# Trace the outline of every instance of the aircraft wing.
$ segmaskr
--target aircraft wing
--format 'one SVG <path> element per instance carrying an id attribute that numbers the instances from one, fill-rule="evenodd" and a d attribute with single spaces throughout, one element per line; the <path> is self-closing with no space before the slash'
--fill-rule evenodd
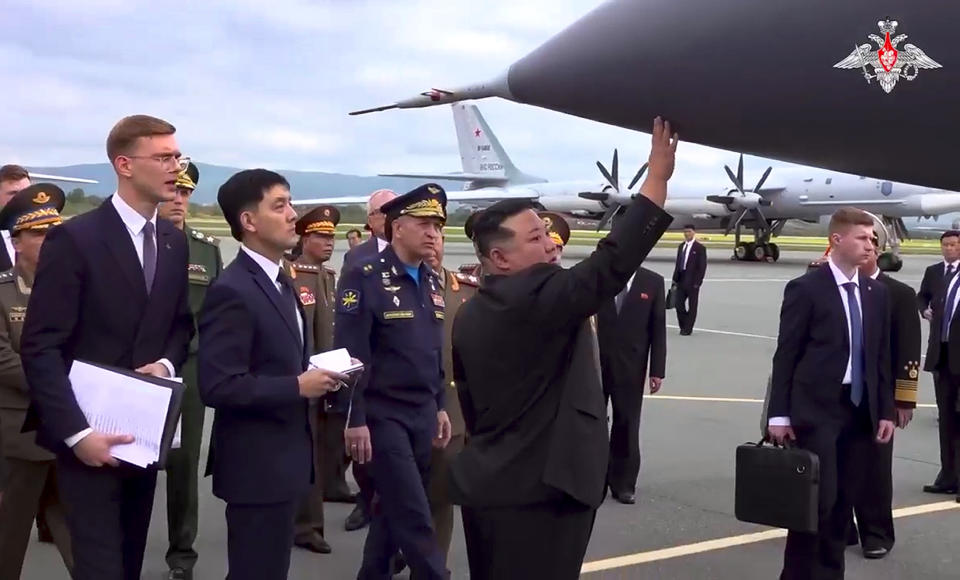
<path id="1" fill-rule="evenodd" d="M 382 173 L 377 176 L 386 177 L 390 177 L 411 178 L 433 180 L 460 181 L 480 181 L 493 184 L 506 184 L 508 178 L 504 176 L 492 176 L 488 174 L 455 173 L 447 174 L 425 174 L 403 173 Z"/>
<path id="2" fill-rule="evenodd" d="M 68 177 L 53 175 L 29 172 L 30 180 L 37 179 L 52 181 L 91 184 L 98 184 L 98 181 L 94 180 L 79 178 Z"/>
<path id="3" fill-rule="evenodd" d="M 523 199 L 536 200 L 540 196 L 534 190 L 518 189 L 505 190 L 498 188 L 489 188 L 467 191 L 447 191 L 447 200 L 451 202 L 497 201 L 504 199 Z M 337 196 L 309 199 L 292 199 L 292 206 L 305 206 L 325 204 L 336 205 L 356 205 L 365 204 L 369 198 L 365 195 L 360 196 Z"/>
<path id="4" fill-rule="evenodd" d="M 854 200 L 847 199 L 843 200 L 829 200 L 807 201 L 800 201 L 801 206 L 808 207 L 852 206 L 866 205 L 875 206 L 895 206 L 904 204 L 905 199 L 872 199 Z"/>

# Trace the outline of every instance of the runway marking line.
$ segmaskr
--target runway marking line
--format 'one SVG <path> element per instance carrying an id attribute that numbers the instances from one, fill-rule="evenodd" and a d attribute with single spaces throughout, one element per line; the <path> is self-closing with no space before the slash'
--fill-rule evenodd
<path id="1" fill-rule="evenodd" d="M 718 330 L 696 328 L 694 332 L 699 332 L 711 334 L 716 334 L 741 337 L 777 341 L 776 337 L 746 333 Z M 667 325 L 668 328 L 678 330 L 680 326 L 672 325 Z"/>
<path id="2" fill-rule="evenodd" d="M 716 397 L 704 396 L 663 395 L 662 395 L 646 395 L 645 398 L 669 400 L 704 402 L 737 403 L 752 403 L 761 404 L 765 401 L 763 399 L 749 398 Z M 917 408 L 936 408 L 936 404 L 930 403 L 918 403 Z"/>
<path id="3" fill-rule="evenodd" d="M 681 557 L 786 537 L 787 531 L 783 529 L 774 529 L 766 531 L 727 537 L 622 556 L 587 562 L 582 565 L 581 574 L 585 574 L 626 567 L 657 561 Z M 894 519 L 944 511 L 960 509 L 960 504 L 953 500 L 944 501 L 900 508 L 893 511 Z"/>

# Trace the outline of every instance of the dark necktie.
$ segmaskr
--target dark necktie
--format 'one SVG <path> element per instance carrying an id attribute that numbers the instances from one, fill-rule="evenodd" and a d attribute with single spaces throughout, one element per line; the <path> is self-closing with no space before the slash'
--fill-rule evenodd
<path id="1" fill-rule="evenodd" d="M 277 280 L 280 284 L 280 292 L 282 296 L 282 302 L 291 320 L 299 327 L 298 316 L 297 302 L 296 294 L 293 288 L 293 283 L 291 278 L 282 270 L 278 273 Z M 303 342 L 302 328 L 299 328 L 298 334 Z"/>
<path id="2" fill-rule="evenodd" d="M 616 312 L 619 314 L 622 308 L 625 298 L 629 291 L 629 285 L 626 285 L 621 292 L 617 294 L 615 298 L 615 302 Z"/>
<path id="3" fill-rule="evenodd" d="M 945 283 L 946 284 L 948 285 L 951 279 L 955 272 L 954 270 L 954 266 L 950 263 L 947 267 L 946 272 L 944 277 Z"/>
<path id="4" fill-rule="evenodd" d="M 941 342 L 947 342 L 949 338 L 949 332 L 954 310 L 955 299 L 960 283 L 950 286 L 951 279 L 947 278 L 946 283 L 949 291 L 943 306 L 943 314 L 941 322 Z"/>
<path id="5" fill-rule="evenodd" d="M 850 316 L 851 334 L 850 347 L 851 351 L 851 400 L 854 406 L 859 406 L 862 400 L 864 387 L 863 382 L 864 360 L 863 335 L 861 312 L 856 295 L 856 283 L 848 282 L 843 285 L 847 293 Z"/>
<path id="6" fill-rule="evenodd" d="M 147 293 L 150 294 L 153 284 L 156 270 L 157 254 L 155 238 L 155 225 L 148 220 L 143 227 L 143 270 Z"/>

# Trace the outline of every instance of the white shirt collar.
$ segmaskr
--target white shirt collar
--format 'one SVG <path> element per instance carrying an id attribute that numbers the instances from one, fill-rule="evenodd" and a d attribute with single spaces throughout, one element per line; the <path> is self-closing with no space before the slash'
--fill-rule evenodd
<path id="1" fill-rule="evenodd" d="M 268 258 L 252 250 L 241 243 L 241 249 L 252 259 L 257 263 L 266 274 L 270 280 L 276 283 L 278 277 L 281 269 L 281 262 L 274 262 Z"/>
<path id="2" fill-rule="evenodd" d="M 878 267 L 870 276 L 870 278 L 876 280 L 878 277 L 880 273 L 880 269 Z"/>
<path id="3" fill-rule="evenodd" d="M 852 282 L 858 286 L 859 286 L 859 278 L 858 271 L 856 271 L 852 279 L 848 279 L 842 271 L 837 267 L 832 258 L 828 258 L 828 263 L 832 273 L 838 286 L 842 286 L 847 283 Z"/>
<path id="4" fill-rule="evenodd" d="M 146 219 L 134 209 L 115 192 L 111 198 L 111 202 L 126 226 L 134 235 L 140 235 L 147 221 L 150 221 L 156 228 L 156 220 L 157 214 L 156 209 L 150 220 Z"/>
<path id="5" fill-rule="evenodd" d="M 8 240 L 11 239 L 12 235 L 10 231 L 8 230 L 0 230 L 0 233 L 4 239 L 4 240 Z"/>
<path id="6" fill-rule="evenodd" d="M 378 237 L 374 236 L 376 238 L 377 242 L 378 252 L 381 252 L 386 249 L 386 248 L 389 244 L 390 243 Z"/>
<path id="7" fill-rule="evenodd" d="M 960 260 L 959 260 L 952 262 L 948 262 L 944 259 L 944 264 L 945 268 L 951 266 L 953 266 L 955 270 L 959 264 L 960 266 Z"/>

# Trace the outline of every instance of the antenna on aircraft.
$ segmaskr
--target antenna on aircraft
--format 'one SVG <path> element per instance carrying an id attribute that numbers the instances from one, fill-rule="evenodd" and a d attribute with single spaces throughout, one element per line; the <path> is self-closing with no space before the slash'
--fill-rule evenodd
<path id="1" fill-rule="evenodd" d="M 509 89 L 506 72 L 502 75 L 489 81 L 452 90 L 432 88 L 414 97 L 398 101 L 394 104 L 381 106 L 355 111 L 348 113 L 352 116 L 395 109 L 420 108 L 457 102 L 465 100 L 479 99 L 497 96 L 509 100 L 515 100 Z"/>

